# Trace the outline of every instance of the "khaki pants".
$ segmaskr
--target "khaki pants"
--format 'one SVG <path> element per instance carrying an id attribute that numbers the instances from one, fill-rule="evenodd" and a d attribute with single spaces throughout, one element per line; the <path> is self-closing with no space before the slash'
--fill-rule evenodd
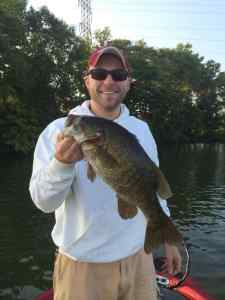
<path id="1" fill-rule="evenodd" d="M 54 295 L 54 300 L 157 300 L 157 287 L 155 277 L 155 272 L 153 262 L 152 255 L 146 255 L 144 251 L 142 250 L 136 254 L 122 260 L 110 263 L 88 263 L 75 261 L 61 254 L 58 254 L 55 264 L 53 281 Z"/>

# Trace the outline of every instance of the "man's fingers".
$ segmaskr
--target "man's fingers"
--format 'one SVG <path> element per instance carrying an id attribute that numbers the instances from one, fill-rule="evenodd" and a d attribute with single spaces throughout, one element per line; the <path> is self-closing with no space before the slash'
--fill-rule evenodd
<path id="1" fill-rule="evenodd" d="M 173 265 L 172 261 L 173 260 L 167 259 L 167 270 L 169 274 L 173 274 Z"/>
<path id="2" fill-rule="evenodd" d="M 56 150 L 55 157 L 60 161 L 66 163 L 70 163 L 81 160 L 83 157 L 83 155 L 80 146 L 73 137 L 68 136 L 64 136 L 61 132 L 57 137 Z"/>
<path id="3" fill-rule="evenodd" d="M 174 275 L 180 272 L 181 270 L 181 260 L 178 258 L 177 258 L 172 261 L 168 262 L 168 271 L 169 273 Z"/>
<path id="4" fill-rule="evenodd" d="M 173 274 L 178 273 L 181 271 L 182 263 L 182 258 L 178 248 L 176 246 L 168 245 L 170 244 L 165 244 L 165 248 L 167 261 L 168 269 L 167 267 L 168 273 Z"/>
<path id="5" fill-rule="evenodd" d="M 175 262 L 174 265 L 174 272 L 175 274 L 181 272 L 182 262 L 180 258 L 178 257 Z"/>
<path id="6" fill-rule="evenodd" d="M 171 259 L 167 259 L 166 262 L 163 267 L 164 267 L 164 269 L 167 273 L 175 275 L 173 274 L 175 274 L 179 272 L 179 270 L 180 264 L 179 266 L 178 261 Z"/>
<path id="7" fill-rule="evenodd" d="M 68 149 L 67 152 L 67 156 L 70 157 L 76 156 L 78 158 L 76 159 L 81 159 L 82 157 L 82 153 L 80 149 L 80 146 L 75 142 L 76 143 L 72 143 Z"/>
<path id="8" fill-rule="evenodd" d="M 77 143 L 74 138 L 70 137 L 65 137 L 66 136 L 62 137 L 58 137 L 62 140 L 59 140 L 58 145 L 57 145 L 59 149 L 60 147 L 60 152 L 64 152 L 72 146 L 70 145 L 76 144 L 77 144 Z"/>
<path id="9" fill-rule="evenodd" d="M 57 136 L 57 140 L 56 138 L 57 143 L 63 140 L 64 136 L 62 133 L 59 133 Z"/>
<path id="10" fill-rule="evenodd" d="M 56 138 L 57 143 L 64 141 L 75 141 L 75 139 L 71 136 L 65 136 L 62 132 L 57 135 L 57 140 Z"/>

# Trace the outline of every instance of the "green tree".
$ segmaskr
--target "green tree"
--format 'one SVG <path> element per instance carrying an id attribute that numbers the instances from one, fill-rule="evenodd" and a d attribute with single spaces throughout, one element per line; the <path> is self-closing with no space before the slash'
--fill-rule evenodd
<path id="1" fill-rule="evenodd" d="M 74 29 L 59 20 L 44 7 L 37 11 L 32 8 L 26 11 L 26 1 L 20 0 L 2 0 L 0 4 L 0 111 L 1 115 L 0 124 L 0 137 L 1 149 L 8 144 L 12 149 L 26 153 L 32 150 L 37 137 L 43 127 L 58 116 L 65 114 L 71 108 L 87 97 L 83 82 L 82 76 L 91 48 L 90 41 L 81 39 L 75 35 Z M 149 123 L 158 141 L 178 143 L 196 141 L 206 141 L 225 140 L 225 73 L 220 71 L 220 65 L 212 60 L 204 63 L 204 58 L 193 52 L 192 46 L 188 44 L 179 44 L 173 49 L 163 48 L 158 50 L 148 46 L 143 39 L 135 42 L 124 39 L 112 39 L 110 29 L 107 27 L 102 30 L 97 30 L 95 38 L 95 46 L 112 45 L 120 48 L 127 57 L 132 67 L 129 71 L 132 77 L 132 87 L 125 100 L 132 114 L 142 117 Z"/>
<path id="2" fill-rule="evenodd" d="M 9 145 L 16 150 L 26 152 L 32 149 L 38 134 L 49 122 L 66 112 L 73 106 L 75 102 L 80 102 L 84 96 L 84 90 L 81 79 L 82 75 L 82 71 L 89 48 L 85 41 L 75 35 L 74 30 L 61 21 L 56 18 L 45 7 L 36 12 L 33 8 L 25 12 L 24 6 L 21 13 L 14 13 L 16 5 L 22 1 L 14 0 L 15 7 L 9 6 L 5 9 L 1 11 L 5 18 L 1 18 L 2 23 L 1 30 L 1 39 L 4 40 L 4 52 L 1 48 L 1 71 L 2 77 L 1 81 L 0 110 L 2 116 L 0 124 L 1 128 L 0 134 L 2 145 Z M 7 35 L 8 39 L 7 44 L 3 37 Z"/>
<path id="3" fill-rule="evenodd" d="M 3 145 L 11 145 L 17 150 L 21 150 L 21 148 L 26 148 L 23 137 L 26 133 L 31 123 L 32 117 L 26 119 L 22 113 L 24 106 L 19 96 L 21 89 L 25 89 L 22 85 L 24 77 L 26 77 L 27 65 L 26 59 L 23 51 L 26 41 L 25 28 L 24 23 L 25 15 L 26 1 L 20 0 L 2 0 L 0 3 L 0 112 L 1 116 L 0 125 L 0 132 L 1 150 Z M 28 138 L 29 142 L 32 141 Z"/>
<path id="4" fill-rule="evenodd" d="M 155 50 L 153 47 L 148 47 L 144 40 L 133 42 L 129 40 L 119 39 L 113 39 L 109 43 L 119 48 L 126 54 L 132 67 L 131 72 L 133 79 L 132 88 L 125 101 L 132 113 L 136 114 L 146 119 L 151 125 L 159 141 L 176 143 L 201 140 L 209 140 L 216 136 L 216 132 L 220 129 L 224 137 L 224 131 L 221 124 L 224 124 L 224 113 L 223 108 L 224 100 L 224 86 L 223 75 L 220 71 L 219 65 L 212 61 L 204 63 L 204 58 L 197 53 L 194 53 L 191 44 L 178 44 L 176 48 L 172 49 L 164 48 Z M 101 35 L 101 45 L 107 44 L 107 36 Z"/>
<path id="5" fill-rule="evenodd" d="M 225 80 L 223 83 L 224 75 L 220 71 L 220 65 L 211 60 L 207 62 L 202 66 L 202 75 L 200 83 L 200 88 L 198 91 L 198 106 L 202 114 L 203 127 L 204 131 L 204 138 L 209 141 L 214 140 L 216 133 L 221 125 L 221 111 L 224 106 L 224 102 L 225 98 L 224 96 Z"/>
<path id="6" fill-rule="evenodd" d="M 31 67 L 30 82 L 30 86 L 29 93 L 26 98 L 30 106 L 35 107 L 35 109 L 40 115 L 42 124 L 45 124 L 60 114 L 60 108 L 64 103 L 65 98 L 67 103 L 71 98 L 71 105 L 82 100 L 82 91 L 81 74 L 87 55 L 88 50 L 85 42 L 75 35 L 74 29 L 56 18 L 49 12 L 47 8 L 43 7 L 38 12 L 31 8 L 27 13 L 26 22 L 27 20 L 27 44 L 26 53 L 29 58 Z M 46 109 L 43 111 L 43 106 Z"/>
<path id="7" fill-rule="evenodd" d="M 101 31 L 101 29 L 96 30 L 94 33 L 94 47 L 101 47 L 105 46 L 108 42 L 110 42 L 112 37 L 110 28 L 108 27 L 104 27 Z"/>

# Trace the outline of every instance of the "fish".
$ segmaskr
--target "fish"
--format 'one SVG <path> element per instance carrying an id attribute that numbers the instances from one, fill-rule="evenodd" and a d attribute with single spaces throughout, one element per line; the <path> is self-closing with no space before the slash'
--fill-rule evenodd
<path id="1" fill-rule="evenodd" d="M 118 202 L 118 212 L 121 218 L 126 219 L 134 218 L 137 214 L 140 208 L 146 220 L 146 228 L 144 246 L 145 253 L 150 253 L 161 245 L 165 243 L 172 245 L 180 245 L 183 241 L 182 236 L 170 218 L 165 213 L 161 207 L 157 194 L 164 199 L 168 199 L 173 195 L 169 184 L 163 173 L 147 154 L 135 135 L 122 126 L 113 121 L 101 117 L 84 115 L 67 115 L 63 134 L 65 136 L 73 137 L 80 145 L 84 158 L 88 165 L 87 170 L 87 177 L 93 182 L 98 175 L 116 194 Z"/>

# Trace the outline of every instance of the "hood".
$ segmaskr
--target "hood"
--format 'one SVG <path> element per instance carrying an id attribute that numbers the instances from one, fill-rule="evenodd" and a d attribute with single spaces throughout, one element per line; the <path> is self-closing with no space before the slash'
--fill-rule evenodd
<path id="1" fill-rule="evenodd" d="M 89 104 L 90 100 L 87 100 L 80 105 L 71 110 L 70 110 L 69 114 L 80 115 L 84 115 L 95 116 L 93 112 L 91 112 L 89 108 Z M 130 116 L 130 114 L 128 109 L 125 104 L 121 104 L 121 112 L 118 118 L 114 120 L 115 122 L 119 123 L 125 119 Z"/>

